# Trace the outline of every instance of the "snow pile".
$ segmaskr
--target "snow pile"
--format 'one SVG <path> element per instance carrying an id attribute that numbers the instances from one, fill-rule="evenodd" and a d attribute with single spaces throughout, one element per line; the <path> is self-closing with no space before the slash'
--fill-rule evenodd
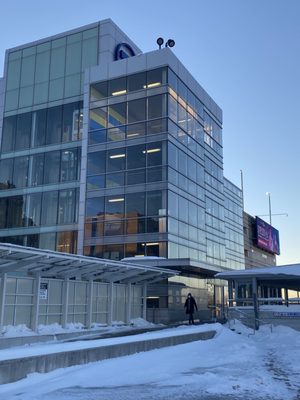
<path id="1" fill-rule="evenodd" d="M 142 318 L 135 318 L 130 320 L 130 324 L 135 327 L 144 328 L 152 327 L 159 326 L 153 323 L 149 322 L 146 320 Z"/>
<path id="2" fill-rule="evenodd" d="M 1 332 L 1 335 L 4 337 L 19 337 L 36 335 L 36 333 L 35 333 L 24 324 L 19 324 L 21 325 L 14 326 L 10 325 L 4 326 Z"/>
<path id="3" fill-rule="evenodd" d="M 96 341 L 46 345 L 39 350 L 45 353 L 55 347 L 64 346 L 64 351 L 70 346 L 84 348 L 102 345 L 171 336 L 171 335 L 213 330 L 217 332 L 213 339 L 158 349 L 129 356 L 92 363 L 58 370 L 45 374 L 32 374 L 25 379 L 14 383 L 0 386 L 0 397 L 11 400 L 70 400 L 76 398 L 137 399 L 144 399 L 146 394 L 152 393 L 150 398 L 161 400 L 168 398 L 179 399 L 188 398 L 217 398 L 295 400 L 300 392 L 300 332 L 281 326 L 274 327 L 272 333 L 269 326 L 262 326 L 254 335 L 252 330 L 237 321 L 231 328 L 218 324 L 209 324 L 198 326 L 185 326 L 127 337 L 104 339 Z M 35 349 L 26 349 L 33 354 Z M 108 396 L 111 392 L 113 397 Z"/>

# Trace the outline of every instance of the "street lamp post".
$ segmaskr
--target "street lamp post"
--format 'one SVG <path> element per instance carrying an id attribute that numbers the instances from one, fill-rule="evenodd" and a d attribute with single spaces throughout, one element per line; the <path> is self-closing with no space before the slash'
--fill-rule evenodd
<path id="1" fill-rule="evenodd" d="M 272 224 L 272 220 L 271 205 L 271 194 L 270 192 L 266 192 L 267 197 L 268 195 L 269 203 L 269 220 L 271 226 Z"/>

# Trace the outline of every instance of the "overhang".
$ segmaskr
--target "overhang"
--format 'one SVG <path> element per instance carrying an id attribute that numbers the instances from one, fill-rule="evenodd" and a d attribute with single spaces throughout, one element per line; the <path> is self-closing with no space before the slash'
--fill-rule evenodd
<path id="1" fill-rule="evenodd" d="M 9 244 L 0 243 L 0 275 L 6 273 L 22 273 L 33 276 L 38 274 L 42 277 L 48 277 L 64 279 L 69 278 L 77 278 L 87 280 L 97 280 L 107 282 L 134 283 L 151 283 L 168 278 L 177 274 L 177 272 L 166 269 L 119 261 L 110 260 L 58 252 Z"/>
<path id="2" fill-rule="evenodd" d="M 278 287 L 296 290 L 300 290 L 300 264 L 292 264 L 288 265 L 273 267 L 267 267 L 233 271 L 220 272 L 215 275 L 216 278 L 228 280 L 247 281 L 251 280 L 254 278 L 256 278 L 258 282 L 271 287 Z"/>

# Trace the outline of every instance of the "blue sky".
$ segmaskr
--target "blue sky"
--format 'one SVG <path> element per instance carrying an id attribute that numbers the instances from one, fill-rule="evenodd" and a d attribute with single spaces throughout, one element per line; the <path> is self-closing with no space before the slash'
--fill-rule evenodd
<path id="1" fill-rule="evenodd" d="M 0 26 L 0 75 L 3 67 L 5 49 L 110 17 L 144 52 L 156 49 L 156 37 L 175 38 L 176 44 L 173 50 L 176 55 L 214 99 L 223 110 L 224 172 L 227 178 L 240 186 L 240 170 L 244 171 L 245 211 L 253 215 L 263 215 L 269 213 L 267 192 L 271 193 L 272 213 L 287 213 L 288 217 L 280 215 L 272 217 L 272 223 L 280 232 L 282 254 L 278 259 L 278 264 L 284 264 L 300 262 L 299 245 L 300 209 L 299 205 L 300 191 L 300 130 L 298 120 L 300 113 L 300 2 L 296 0 L 208 0 L 166 1 L 116 0 L 54 0 L 50 2 L 39 0 L 12 0 L 1 3 Z"/>

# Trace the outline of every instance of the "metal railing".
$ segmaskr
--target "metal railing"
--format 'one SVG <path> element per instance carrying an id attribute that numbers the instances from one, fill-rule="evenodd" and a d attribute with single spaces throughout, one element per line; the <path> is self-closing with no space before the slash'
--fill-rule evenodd
<path id="1" fill-rule="evenodd" d="M 253 309 L 253 315 L 252 315 L 247 312 L 243 311 L 238 308 L 234 307 L 235 308 L 232 307 L 227 309 L 227 319 L 229 328 L 231 329 L 231 321 L 232 323 L 232 320 L 235 325 L 235 320 L 238 319 L 243 323 L 243 319 L 247 321 L 246 325 L 252 327 L 253 331 L 253 333 L 247 335 L 249 336 L 251 335 L 255 335 L 256 329 L 257 331 L 256 327 L 258 327 L 263 324 L 265 325 L 269 325 L 271 333 L 273 332 L 273 324 L 272 324 L 268 321 L 264 319 L 255 317 L 254 312 L 254 306 Z M 230 310 L 231 310 L 238 313 L 239 315 L 243 317 L 244 318 L 230 318 Z"/>

